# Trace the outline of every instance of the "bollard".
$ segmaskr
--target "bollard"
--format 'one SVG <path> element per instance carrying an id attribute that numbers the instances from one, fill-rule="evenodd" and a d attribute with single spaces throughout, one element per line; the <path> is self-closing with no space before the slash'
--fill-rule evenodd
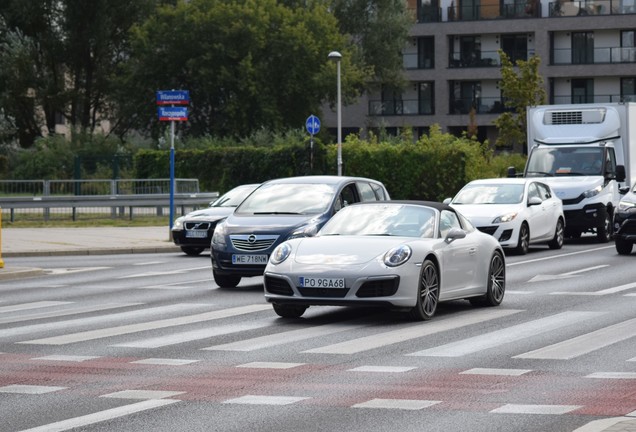
<path id="1" fill-rule="evenodd" d="M 4 268 L 4 262 L 2 259 L 2 209 L 0 206 L 0 268 Z"/>

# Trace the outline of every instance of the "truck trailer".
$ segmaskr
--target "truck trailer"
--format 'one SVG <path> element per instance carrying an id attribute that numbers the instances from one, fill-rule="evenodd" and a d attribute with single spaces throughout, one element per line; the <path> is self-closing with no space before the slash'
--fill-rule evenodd
<path id="1" fill-rule="evenodd" d="M 544 177 L 543 181 L 549 184 L 562 201 L 566 220 L 565 237 L 578 238 L 584 233 L 594 233 L 599 242 L 608 242 L 613 236 L 613 215 L 618 206 L 621 190 L 626 191 L 636 178 L 636 138 L 630 127 L 636 128 L 636 103 L 594 103 L 532 106 L 527 108 L 527 134 L 528 156 L 523 177 Z M 517 175 L 512 168 L 509 175 Z"/>

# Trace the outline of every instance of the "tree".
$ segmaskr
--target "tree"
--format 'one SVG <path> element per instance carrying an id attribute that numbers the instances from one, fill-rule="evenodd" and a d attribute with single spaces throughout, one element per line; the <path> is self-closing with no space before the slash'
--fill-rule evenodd
<path id="1" fill-rule="evenodd" d="M 500 115 L 494 122 L 498 129 L 498 137 L 495 145 L 502 147 L 512 147 L 514 152 L 525 153 L 527 148 L 526 143 L 527 120 L 526 115 L 526 110 L 528 106 L 544 104 L 546 100 L 546 94 L 543 84 L 543 78 L 539 73 L 540 58 L 536 56 L 530 57 L 527 61 L 517 60 L 514 65 L 503 51 L 499 49 L 499 55 L 501 59 L 501 75 L 500 88 L 505 107 L 510 110 Z"/>
<path id="2" fill-rule="evenodd" d="M 326 58 L 331 50 L 342 52 L 342 91 L 350 97 L 357 95 L 370 76 L 371 70 L 363 64 L 355 63 L 353 43 L 339 33 L 337 21 L 323 1 L 307 2 L 306 7 L 291 7 L 276 0 L 192 0 L 158 8 L 153 16 L 132 31 L 132 53 L 119 82 L 121 92 L 117 98 L 120 109 L 116 117 L 129 120 L 118 125 L 120 134 L 129 129 L 149 131 L 155 136 L 160 136 L 162 127 L 156 119 L 155 91 L 162 89 L 186 89 L 190 91 L 191 103 L 188 120 L 182 131 L 189 136 L 246 136 L 262 128 L 277 130 L 302 127 L 307 116 L 319 110 L 321 101 L 334 97 L 336 90 L 335 65 Z"/>

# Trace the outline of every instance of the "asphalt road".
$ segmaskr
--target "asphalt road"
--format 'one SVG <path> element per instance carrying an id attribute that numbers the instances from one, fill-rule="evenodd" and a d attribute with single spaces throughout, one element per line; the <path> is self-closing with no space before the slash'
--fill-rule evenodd
<path id="1" fill-rule="evenodd" d="M 177 253 L 10 257 L 10 266 L 40 268 L 40 276 L 0 281 L 0 430 L 165 431 L 312 431 L 316 430 L 381 431 L 628 431 L 629 424 L 619 422 L 636 416 L 636 337 L 634 256 L 617 256 L 613 244 L 598 244 L 585 239 L 556 251 L 535 247 L 529 255 L 508 257 L 508 284 L 504 303 L 498 308 L 473 308 L 464 300 L 443 305 L 430 323 L 412 323 L 398 313 L 366 308 L 311 307 L 300 320 L 279 319 L 263 300 L 261 278 L 244 279 L 235 290 L 218 289 L 212 280 L 208 253 L 195 258 Z"/>

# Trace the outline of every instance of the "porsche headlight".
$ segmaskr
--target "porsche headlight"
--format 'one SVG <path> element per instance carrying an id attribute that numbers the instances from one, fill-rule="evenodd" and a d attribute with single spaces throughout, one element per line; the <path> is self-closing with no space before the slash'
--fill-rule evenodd
<path id="1" fill-rule="evenodd" d="M 316 235 L 318 231 L 318 225 L 314 224 L 309 224 L 298 228 L 291 233 L 287 238 L 287 240 L 304 237 L 311 237 Z"/>
<path id="2" fill-rule="evenodd" d="M 226 226 L 225 222 L 221 222 L 216 225 L 212 238 L 212 244 L 224 247 L 226 246 L 226 242 L 225 238 L 226 236 L 226 232 L 225 228 Z"/>
<path id="3" fill-rule="evenodd" d="M 410 247 L 406 245 L 400 245 L 388 251 L 384 256 L 384 264 L 390 267 L 396 267 L 401 265 L 408 261 L 409 258 L 411 257 L 412 251 Z"/>
<path id="4" fill-rule="evenodd" d="M 636 203 L 628 201 L 623 200 L 619 202 L 618 207 L 618 211 L 621 212 L 628 212 L 633 211 L 636 207 Z"/>
<path id="5" fill-rule="evenodd" d="M 277 247 L 273 252 L 270 257 L 270 262 L 275 265 L 281 263 L 287 259 L 291 253 L 292 248 L 288 243 L 283 243 Z"/>
<path id="6" fill-rule="evenodd" d="M 595 196 L 599 194 L 602 190 L 602 186 L 600 185 L 599 185 L 594 188 L 586 191 L 582 195 L 586 198 L 590 198 Z"/>
<path id="7" fill-rule="evenodd" d="M 492 222 L 494 224 L 502 223 L 506 223 L 511 221 L 515 219 L 517 217 L 518 213 L 514 212 L 510 213 L 496 217 Z"/>
<path id="8" fill-rule="evenodd" d="M 180 216 L 182 217 L 179 217 L 174 221 L 172 229 L 175 230 L 181 230 L 183 229 L 183 225 L 185 218 L 185 216 Z"/>

